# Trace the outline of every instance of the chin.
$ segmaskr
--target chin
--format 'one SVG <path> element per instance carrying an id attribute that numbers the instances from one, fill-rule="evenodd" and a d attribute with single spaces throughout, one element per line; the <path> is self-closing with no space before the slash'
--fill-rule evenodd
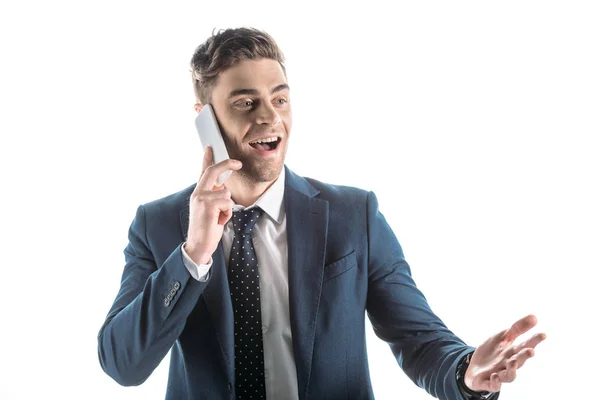
<path id="1" fill-rule="evenodd" d="M 253 163 L 248 160 L 244 163 L 242 169 L 237 171 L 242 177 L 249 181 L 256 183 L 272 182 L 278 178 L 283 167 L 283 160 L 267 163 Z M 247 164 L 248 168 L 244 168 Z"/>
<path id="2" fill-rule="evenodd" d="M 284 165 L 286 151 L 288 142 L 280 143 L 279 153 L 274 157 L 263 158 L 251 152 L 246 152 L 242 150 L 234 149 L 228 149 L 231 157 L 240 160 L 243 166 L 240 170 L 236 171 L 237 175 L 244 180 L 251 183 L 263 183 L 275 181 L 279 176 Z"/>

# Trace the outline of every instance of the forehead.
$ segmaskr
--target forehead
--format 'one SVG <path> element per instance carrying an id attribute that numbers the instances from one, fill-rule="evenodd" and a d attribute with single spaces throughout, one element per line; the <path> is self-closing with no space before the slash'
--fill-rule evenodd
<path id="1" fill-rule="evenodd" d="M 276 86 L 280 85 L 288 82 L 281 66 L 276 60 L 266 59 L 258 60 L 243 60 L 221 73 L 214 90 L 226 95 L 232 90 L 239 89 L 255 89 L 260 91 L 264 90 L 269 91 Z"/>

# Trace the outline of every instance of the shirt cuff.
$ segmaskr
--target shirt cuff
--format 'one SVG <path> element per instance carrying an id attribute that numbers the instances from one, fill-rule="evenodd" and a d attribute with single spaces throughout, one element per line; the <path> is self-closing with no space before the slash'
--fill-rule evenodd
<path id="1" fill-rule="evenodd" d="M 197 265 L 189 256 L 184 249 L 185 243 L 181 246 L 181 250 L 184 264 L 188 270 L 191 276 L 198 281 L 202 282 L 206 282 L 209 278 L 209 274 L 213 261 L 212 256 L 208 264 L 203 264 Z"/>

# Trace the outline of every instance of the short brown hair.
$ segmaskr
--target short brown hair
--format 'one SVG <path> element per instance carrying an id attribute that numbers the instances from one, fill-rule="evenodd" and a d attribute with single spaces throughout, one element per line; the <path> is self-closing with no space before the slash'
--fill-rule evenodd
<path id="1" fill-rule="evenodd" d="M 242 60 L 252 60 L 264 58 L 272 59 L 279 62 L 285 74 L 284 58 L 283 54 L 272 37 L 265 32 L 252 28 L 237 28 L 222 30 L 215 33 L 202 44 L 196 48 L 191 61 L 191 70 L 194 90 L 197 101 L 203 104 L 210 104 L 212 91 L 220 74 Z"/>

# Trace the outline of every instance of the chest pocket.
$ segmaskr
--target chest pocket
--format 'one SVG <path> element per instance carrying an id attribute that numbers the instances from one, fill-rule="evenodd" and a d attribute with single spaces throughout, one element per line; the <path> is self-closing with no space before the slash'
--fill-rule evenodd
<path id="1" fill-rule="evenodd" d="M 356 255 L 354 249 L 352 252 L 344 256 L 338 260 L 325 266 L 324 269 L 323 282 L 324 282 L 342 274 L 353 268 L 357 266 Z"/>

